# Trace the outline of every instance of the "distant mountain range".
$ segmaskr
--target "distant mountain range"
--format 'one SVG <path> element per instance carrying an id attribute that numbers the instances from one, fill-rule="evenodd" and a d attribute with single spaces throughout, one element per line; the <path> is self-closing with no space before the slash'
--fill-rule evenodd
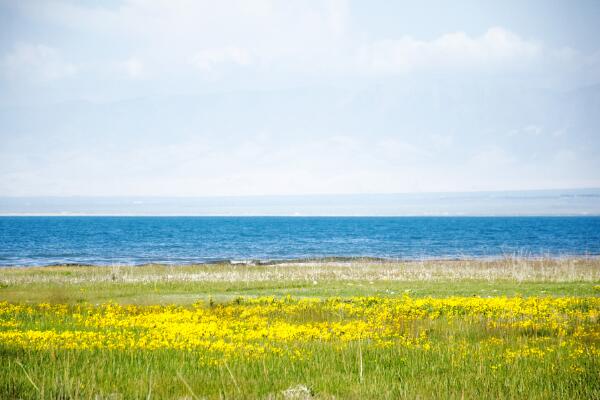
<path id="1" fill-rule="evenodd" d="M 573 190 L 545 190 L 447 193 L 365 194 L 282 196 L 206 197 L 0 197 L 0 214 L 5 215 L 120 215 L 143 216 L 149 215 L 170 216 L 378 216 L 511 216 L 546 215 L 550 216 L 591 215 L 600 215 L 600 189 L 577 189 Z"/>

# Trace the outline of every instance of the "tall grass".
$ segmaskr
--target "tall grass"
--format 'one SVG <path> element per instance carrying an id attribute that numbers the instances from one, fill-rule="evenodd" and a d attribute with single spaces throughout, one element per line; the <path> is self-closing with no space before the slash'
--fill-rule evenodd
<path id="1" fill-rule="evenodd" d="M 315 398 L 394 399 L 404 398 L 533 399 L 594 399 L 600 395 L 597 370 L 600 366 L 598 361 L 590 358 L 580 361 L 584 372 L 574 372 L 566 362 L 567 354 L 554 354 L 541 360 L 521 360 L 509 366 L 494 367 L 497 363 L 494 358 L 501 356 L 501 352 L 482 354 L 475 345 L 468 348 L 475 352 L 464 359 L 459 360 L 449 347 L 425 353 L 409 349 L 382 349 L 361 348 L 358 343 L 340 351 L 316 345 L 311 348 L 311 356 L 301 360 L 291 360 L 284 357 L 268 356 L 260 360 L 234 360 L 222 365 L 202 365 L 195 354 L 167 350 L 157 351 L 3 351 L 2 356 L 4 360 L 0 369 L 0 397 L 4 399 L 138 399 L 143 398 L 166 399 L 199 398 L 285 398 L 284 392 L 299 385 L 306 386 Z"/>
<path id="2" fill-rule="evenodd" d="M 142 283 L 165 282 L 263 282 L 276 281 L 299 282 L 315 282 L 331 280 L 342 281 L 454 281 L 465 280 L 531 282 L 588 282 L 600 280 L 600 258 L 530 259 L 506 258 L 498 260 L 471 260 L 449 261 L 438 260 L 402 262 L 382 261 L 310 262 L 285 263 L 270 265 L 247 265 L 213 264 L 177 266 L 155 265 L 135 266 L 74 267 L 70 266 L 35 267 L 3 267 L 0 277 L 0 286 L 36 283 L 55 283 L 68 284 L 91 283 Z"/>

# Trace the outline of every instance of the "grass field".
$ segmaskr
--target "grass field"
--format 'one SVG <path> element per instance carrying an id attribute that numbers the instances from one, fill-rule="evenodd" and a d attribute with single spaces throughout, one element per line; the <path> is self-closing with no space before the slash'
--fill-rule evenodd
<path id="1" fill-rule="evenodd" d="M 5 268 L 0 274 L 0 398 L 100 399 L 307 398 L 478 398 L 600 398 L 600 259 L 528 260 L 508 259 L 495 261 L 439 261 L 395 263 L 364 261 L 267 265 L 209 265 L 187 266 Z"/>

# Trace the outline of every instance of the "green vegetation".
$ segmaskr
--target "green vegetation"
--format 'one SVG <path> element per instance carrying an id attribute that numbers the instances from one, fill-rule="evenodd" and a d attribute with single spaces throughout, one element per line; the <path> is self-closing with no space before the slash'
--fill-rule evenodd
<path id="1" fill-rule="evenodd" d="M 273 399 L 486 398 L 600 398 L 600 259 L 526 261 L 509 259 L 497 261 L 435 261 L 419 263 L 338 262 L 270 265 L 209 265 L 187 266 L 6 268 L 0 276 L 0 390 L 1 399 L 138 399 L 269 398 Z"/>
<path id="2" fill-rule="evenodd" d="M 21 302 L 79 303 L 83 302 L 98 303 L 109 301 L 136 304 L 189 304 L 210 298 L 216 301 L 225 301 L 240 296 L 290 295 L 298 297 L 365 296 L 398 296 L 406 293 L 413 297 L 431 296 L 436 297 L 459 296 L 497 296 L 536 295 L 577 296 L 600 294 L 594 287 L 600 280 L 600 259 L 534 260 L 507 259 L 496 261 L 441 261 L 396 263 L 366 262 L 341 262 L 264 265 L 255 266 L 230 264 L 177 266 L 152 265 L 137 267 L 122 266 L 108 267 L 83 267 L 65 266 L 30 268 L 3 268 L 0 277 L 0 301 Z"/>

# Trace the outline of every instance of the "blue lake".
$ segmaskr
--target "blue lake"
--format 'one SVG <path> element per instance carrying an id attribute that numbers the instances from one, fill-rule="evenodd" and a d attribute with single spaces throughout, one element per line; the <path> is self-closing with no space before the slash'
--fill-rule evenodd
<path id="1" fill-rule="evenodd" d="M 508 256 L 537 257 L 600 256 L 600 217 L 0 217 L 0 265 L 44 265 L 66 263 L 97 264 L 191 263 L 224 260 L 274 260 L 331 257 L 372 257 L 396 259 L 467 258 L 492 258 Z"/>

